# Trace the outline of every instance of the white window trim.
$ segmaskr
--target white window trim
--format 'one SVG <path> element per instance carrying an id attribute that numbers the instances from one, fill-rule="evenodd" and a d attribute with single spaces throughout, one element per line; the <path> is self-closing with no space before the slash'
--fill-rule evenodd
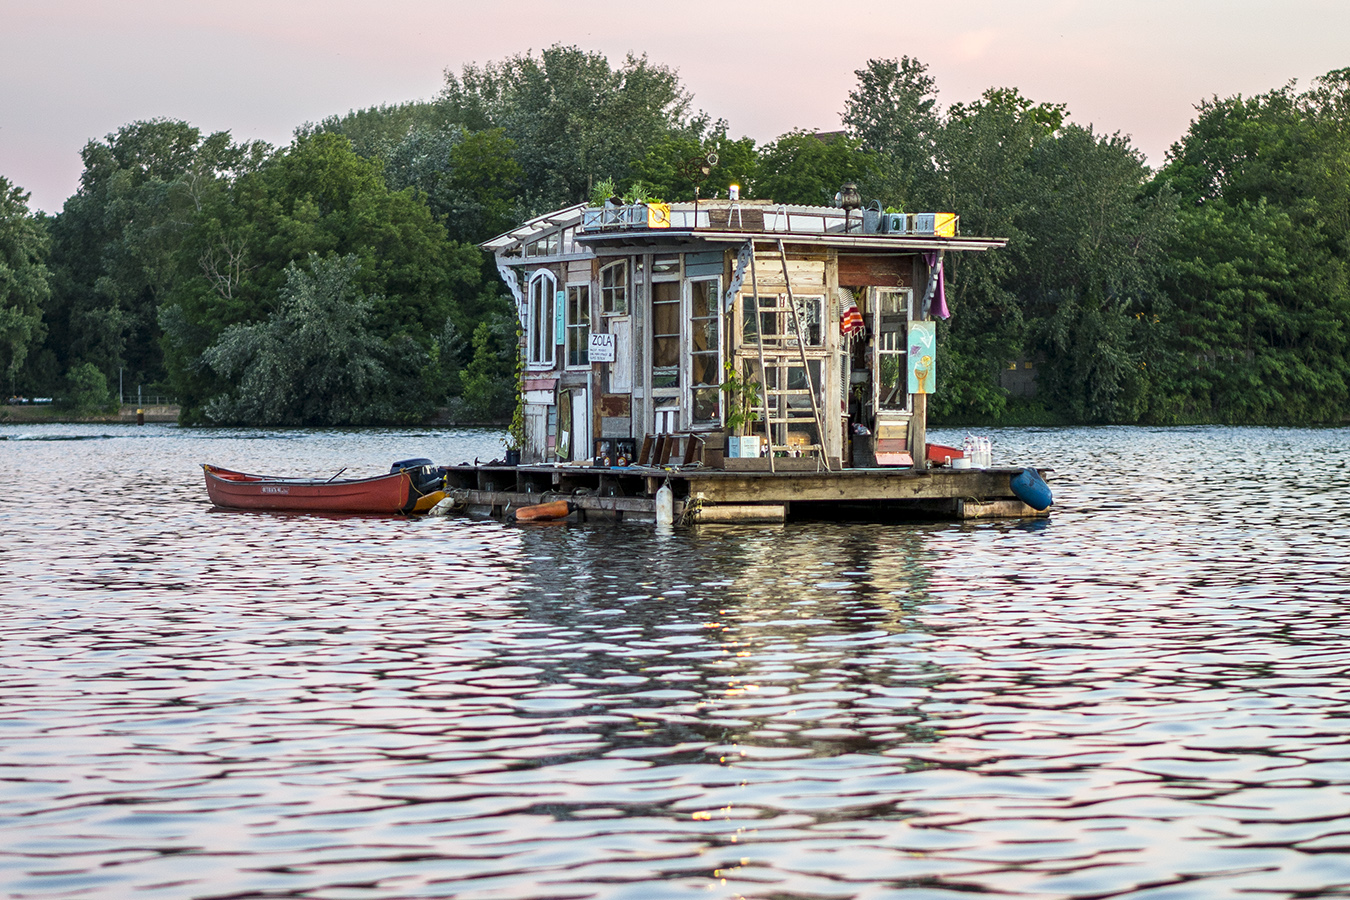
<path id="1" fill-rule="evenodd" d="M 873 303 L 870 326 L 874 336 L 876 357 L 874 361 L 873 394 L 872 405 L 879 417 L 895 417 L 913 415 L 913 395 L 905 391 L 905 402 L 903 406 L 881 406 L 879 375 L 882 351 L 880 345 L 880 315 L 882 294 L 891 293 L 901 295 L 905 310 L 905 327 L 906 347 L 904 352 L 895 354 L 903 357 L 905 363 L 901 368 L 902 380 L 908 367 L 908 349 L 907 344 L 909 328 L 914 320 L 914 288 L 897 287 L 871 288 L 876 293 L 868 299 Z"/>
<path id="2" fill-rule="evenodd" d="M 585 336 L 585 344 L 582 348 L 588 355 L 589 349 L 589 335 L 593 329 L 594 317 L 589 314 L 593 312 L 590 291 L 591 285 L 589 281 L 567 282 L 564 289 L 564 328 L 563 363 L 565 369 L 575 371 L 585 371 L 590 369 L 589 357 L 585 364 L 572 365 L 569 361 L 569 351 L 568 342 L 576 325 L 571 319 L 571 294 L 574 289 L 584 289 L 586 293 L 587 314 L 588 313 Z"/>
<path id="3" fill-rule="evenodd" d="M 675 367 L 679 384 L 672 387 L 652 387 L 652 397 L 660 401 L 677 400 L 680 406 L 684 406 L 684 398 L 687 385 L 687 373 L 685 363 L 685 343 L 688 331 L 686 324 L 688 305 L 688 290 L 681 276 L 683 257 L 675 272 L 665 272 L 658 275 L 649 273 L 645 301 L 647 308 L 648 334 L 646 338 L 649 350 L 648 365 L 651 375 L 655 377 L 655 334 L 656 284 L 673 283 L 679 285 L 676 302 L 679 329 L 675 335 L 677 342 L 677 362 Z"/>
<path id="4" fill-rule="evenodd" d="M 718 394 L 718 413 L 715 421 L 694 422 L 693 413 L 693 360 L 694 352 L 692 344 L 694 321 L 692 306 L 693 291 L 696 284 L 711 283 L 715 285 L 711 304 L 716 322 L 718 341 L 716 367 L 720 385 L 722 368 L 727 357 L 724 313 L 721 301 L 721 276 L 707 276 L 685 280 L 685 288 L 682 292 L 681 343 L 681 403 L 683 420 L 695 430 L 717 429 L 725 419 L 725 398 L 719 389 Z"/>
<path id="5" fill-rule="evenodd" d="M 557 350 L 555 337 L 557 277 L 549 270 L 541 268 L 531 275 L 527 288 L 528 316 L 526 359 L 526 368 L 532 370 L 549 370 L 555 367 Z M 536 359 L 534 352 L 542 330 L 546 337 L 543 346 L 547 351 L 547 359 Z M 543 304 L 551 315 L 542 317 L 537 313 L 535 290 L 542 290 Z M 547 283 L 546 288 L 539 285 Z M 540 318 L 548 320 L 541 323 Z"/>
<path id="6" fill-rule="evenodd" d="M 600 296 L 598 307 L 601 311 L 601 315 L 607 317 L 615 317 L 630 315 L 633 293 L 633 289 L 630 276 L 629 259 L 621 259 L 602 266 L 599 273 L 598 283 Z M 621 311 L 606 310 L 606 299 L 605 272 L 616 269 L 622 269 L 622 278 L 625 301 L 625 309 Z"/>

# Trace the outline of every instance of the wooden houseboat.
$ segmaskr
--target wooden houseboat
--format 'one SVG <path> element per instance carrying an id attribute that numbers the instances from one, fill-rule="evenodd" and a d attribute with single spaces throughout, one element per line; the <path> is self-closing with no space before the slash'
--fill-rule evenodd
<path id="1" fill-rule="evenodd" d="M 673 204 L 575 205 L 538 217 L 484 244 L 516 302 L 522 331 L 524 439 L 518 466 L 449 467 L 449 483 L 475 507 L 497 510 L 566 495 L 583 514 L 652 515 L 658 487 L 670 486 L 676 515 L 706 521 L 779 520 L 791 516 L 903 513 L 960 518 L 1041 515 L 1015 498 L 1008 482 L 1017 469 L 955 468 L 944 464 L 960 450 L 933 451 L 926 441 L 926 399 L 937 387 L 934 319 L 947 316 L 942 275 L 944 254 L 996 250 L 1005 239 L 961 236 L 956 215 L 785 205 L 767 201 L 723 200 Z"/>

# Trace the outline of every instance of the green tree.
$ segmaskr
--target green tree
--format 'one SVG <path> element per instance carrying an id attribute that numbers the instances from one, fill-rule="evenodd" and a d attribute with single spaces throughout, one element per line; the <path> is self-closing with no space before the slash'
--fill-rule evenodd
<path id="1" fill-rule="evenodd" d="M 275 425 L 338 425 L 369 424 L 391 421 L 404 406 L 388 394 L 392 381 L 382 359 L 388 349 L 366 326 L 378 302 L 356 290 L 360 263 L 355 255 L 325 259 L 311 253 L 307 273 L 294 264 L 288 266 L 278 305 L 265 322 L 232 325 L 203 354 L 201 359 L 233 387 L 209 399 L 205 409 L 207 417 L 217 423 Z"/>
<path id="2" fill-rule="evenodd" d="M 927 72 L 927 65 L 906 55 L 898 59 L 872 59 L 856 73 L 858 85 L 849 94 L 842 117 L 846 132 L 857 144 L 875 153 L 881 160 L 862 187 L 870 194 L 882 200 L 884 205 L 913 209 L 933 180 L 941 118 L 938 111 L 936 81 Z"/>
<path id="3" fill-rule="evenodd" d="M 207 199 L 180 251 L 180 266 L 195 273 L 178 285 L 160 315 L 166 335 L 166 357 L 183 402 L 186 422 L 198 419 L 204 402 L 227 388 L 216 368 L 202 365 L 202 355 L 228 327 L 264 321 L 276 308 L 291 265 L 316 254 L 321 257 L 354 255 L 360 264 L 353 274 L 356 291 L 371 298 L 366 327 L 381 340 L 409 345 L 400 367 L 416 359 L 431 365 L 431 351 L 448 320 L 462 319 L 465 305 L 479 302 L 482 254 L 472 246 L 452 242 L 415 190 L 391 191 L 381 174 L 381 162 L 356 155 L 345 137 L 322 133 L 299 139 L 260 168 L 220 187 Z M 425 404 L 425 385 L 437 383 L 436 373 L 395 367 L 390 376 L 403 379 L 401 416 Z"/>
<path id="4" fill-rule="evenodd" d="M 202 202 L 217 181 L 255 167 L 266 151 L 265 144 L 234 144 L 226 131 L 207 136 L 182 121 L 158 119 L 133 123 L 99 141 L 90 141 L 82 151 L 84 166 L 80 187 L 53 222 L 53 296 L 47 313 L 50 330 L 46 344 L 62 369 L 88 360 L 107 373 L 124 367 L 134 383 L 154 383 L 165 376 L 159 346 L 158 307 L 180 276 L 176 258 L 178 248 Z"/>
<path id="5" fill-rule="evenodd" d="M 500 127 L 467 134 L 461 126 L 449 125 L 439 130 L 413 129 L 387 154 L 385 172 L 391 187 L 396 190 L 412 187 L 421 193 L 432 211 L 445 225 L 451 239 L 471 243 L 482 242 L 513 227 L 518 217 L 518 198 L 523 172 L 513 156 L 514 144 Z"/>
<path id="6" fill-rule="evenodd" d="M 876 167 L 875 155 L 863 148 L 857 140 L 840 134 L 817 135 L 802 130 L 786 134 L 762 148 L 758 166 L 758 176 L 754 188 L 754 196 L 784 203 L 830 206 L 842 184 L 865 182 Z"/>
<path id="7" fill-rule="evenodd" d="M 317 123 L 308 123 L 296 129 L 295 138 L 309 138 L 321 133 L 331 133 L 346 137 L 359 156 L 385 158 L 414 131 L 433 132 L 443 131 L 449 124 L 443 105 L 425 100 L 399 104 L 385 104 L 361 110 L 352 110 L 341 116 L 329 116 Z"/>
<path id="8" fill-rule="evenodd" d="M 690 99 L 674 70 L 650 63 L 645 56 L 629 55 L 620 67 L 612 68 L 604 55 L 556 44 L 535 56 L 527 53 L 482 66 L 468 65 L 457 75 L 449 72 L 440 99 L 449 120 L 474 133 L 500 127 L 515 146 L 515 158 L 522 168 L 522 198 L 525 213 L 541 212 L 587 199 L 592 184 L 608 177 L 623 185 L 633 182 L 638 163 L 670 133 L 691 130 L 688 114 Z"/>
<path id="9" fill-rule="evenodd" d="M 1011 89 L 988 89 L 977 102 L 953 105 L 945 115 L 935 139 L 935 173 L 922 198 L 929 207 L 959 213 L 962 233 L 1008 238 L 1008 248 L 992 253 L 954 254 L 946 259 L 953 317 L 938 348 L 947 386 L 929 407 L 936 416 L 999 417 L 1007 407 L 1007 395 L 998 382 L 998 374 L 1007 361 L 1024 355 L 1026 336 L 1026 315 L 1018 284 L 1030 255 L 1035 253 L 1035 237 L 1028 229 L 1027 219 L 1040 188 L 1030 166 L 1035 147 L 1052 138 L 1063 114 L 1063 107 L 1034 103 Z"/>
<path id="10" fill-rule="evenodd" d="M 117 402 L 111 393 L 106 376 L 93 363 L 85 362 L 70 368 L 66 378 L 66 391 L 60 405 L 79 414 L 84 415 L 100 412 L 110 412 L 116 410 Z"/>
<path id="11" fill-rule="evenodd" d="M 1151 188 L 1175 190 L 1181 204 L 1180 229 L 1168 249 L 1167 280 L 1177 335 L 1174 409 L 1180 418 L 1249 422 L 1338 421 L 1345 416 L 1350 397 L 1350 247 L 1350 139 L 1346 111 L 1350 106 L 1350 72 L 1339 70 L 1316 80 L 1311 90 L 1298 94 L 1291 85 L 1251 98 L 1234 97 L 1202 103 L 1185 137 L 1174 146 Z"/>
<path id="12" fill-rule="evenodd" d="M 478 422 L 499 421 L 509 417 L 515 404 L 515 380 L 512 376 L 517 349 L 514 320 L 502 319 L 495 323 L 480 322 L 474 332 L 472 340 L 473 356 L 463 373 L 463 385 L 460 408 L 465 419 Z"/>
<path id="13" fill-rule="evenodd" d="M 9 380 L 8 388 L 12 394 L 20 387 L 18 377 L 28 355 L 29 349 L 40 342 L 45 333 L 41 314 L 50 293 L 48 270 L 44 262 L 49 241 L 43 222 L 28 211 L 27 203 L 30 195 L 0 176 L 0 362 Z"/>
<path id="14" fill-rule="evenodd" d="M 696 186 L 702 198 L 727 197 L 730 184 L 737 184 L 745 197 L 758 196 L 756 185 L 758 180 L 759 156 L 752 138 L 730 139 L 725 121 L 717 121 L 706 134 L 701 119 L 696 119 L 692 126 L 694 133 L 671 132 L 649 150 L 644 158 L 634 165 L 635 178 L 650 186 L 655 195 L 672 200 L 684 201 L 693 200 Z M 710 154 L 715 155 L 717 163 L 708 165 Z M 702 169 L 706 164 L 709 170 L 704 176 Z M 619 185 L 621 191 L 629 185 Z"/>
<path id="15" fill-rule="evenodd" d="M 1027 255 L 1018 291 L 1024 305 L 1033 309 L 1032 343 L 1043 359 L 1038 383 L 1046 399 L 1078 421 L 1129 423 L 1144 417 L 1154 391 L 1168 391 L 1171 384 L 1150 378 L 1163 360 L 1142 340 L 1159 294 L 1163 252 L 1175 222 L 1175 201 L 1169 191 L 1145 195 L 1143 189 L 1151 174 L 1140 153 L 1121 135 L 1096 135 L 1090 127 L 1068 125 L 1037 145 L 1028 164 L 1036 190 L 1033 204 L 1022 219 L 1034 240 L 1034 252 Z"/>

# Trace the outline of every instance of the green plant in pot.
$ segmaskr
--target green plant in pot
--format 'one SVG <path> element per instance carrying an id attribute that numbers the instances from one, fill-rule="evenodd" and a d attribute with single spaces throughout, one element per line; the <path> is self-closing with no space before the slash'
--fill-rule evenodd
<path id="1" fill-rule="evenodd" d="M 728 431 L 737 441 L 760 417 L 759 411 L 761 404 L 759 383 L 743 378 L 732 361 L 728 361 L 723 365 L 727 377 L 718 387 L 726 396 L 726 417 L 725 424 Z M 750 454 L 737 452 L 737 457 Z"/>
<path id="2" fill-rule="evenodd" d="M 618 187 L 612 178 L 607 177 L 593 184 L 589 200 L 590 207 L 602 207 L 610 200 L 618 194 Z"/>

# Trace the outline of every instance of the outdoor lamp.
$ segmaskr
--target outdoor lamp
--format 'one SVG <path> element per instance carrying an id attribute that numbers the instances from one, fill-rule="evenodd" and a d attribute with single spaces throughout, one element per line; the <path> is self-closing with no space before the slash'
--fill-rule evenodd
<path id="1" fill-rule="evenodd" d="M 845 210 L 846 216 L 846 224 L 845 231 L 849 231 L 849 222 L 852 211 L 861 208 L 862 200 L 855 183 L 850 182 L 843 184 L 836 196 L 836 202 L 839 207 Z"/>

